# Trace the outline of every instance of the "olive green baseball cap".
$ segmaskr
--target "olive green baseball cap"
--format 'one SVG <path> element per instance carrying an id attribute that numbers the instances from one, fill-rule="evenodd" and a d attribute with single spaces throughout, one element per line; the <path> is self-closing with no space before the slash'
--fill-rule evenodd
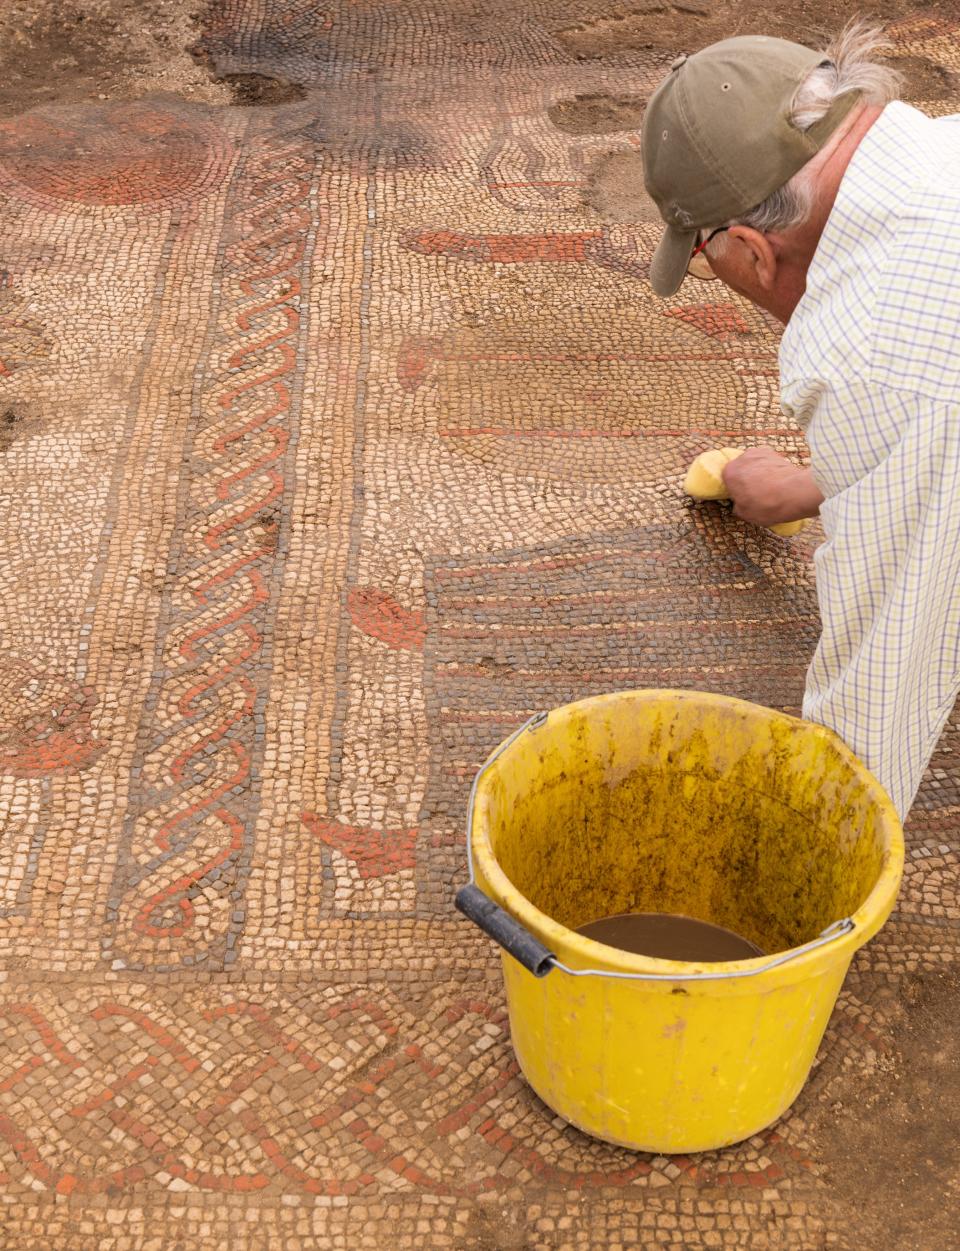
<path id="1" fill-rule="evenodd" d="M 652 259 L 650 275 L 653 288 L 660 296 L 671 296 L 681 285 L 701 228 L 715 227 L 749 211 L 782 186 L 819 151 L 856 102 L 859 92 L 853 91 L 838 97 L 824 116 L 807 129 L 798 129 L 789 118 L 797 88 L 812 70 L 828 62 L 824 54 L 786 40 L 761 36 L 740 36 L 720 41 L 690 56 L 679 56 L 649 102 L 642 127 L 642 155 L 645 186 L 668 227 Z"/>

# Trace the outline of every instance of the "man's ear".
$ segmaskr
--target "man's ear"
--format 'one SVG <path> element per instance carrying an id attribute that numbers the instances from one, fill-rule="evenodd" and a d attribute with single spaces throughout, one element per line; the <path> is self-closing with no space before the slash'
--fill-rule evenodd
<path id="1" fill-rule="evenodd" d="M 762 290 L 772 290 L 775 282 L 778 262 L 777 254 L 770 240 L 767 236 L 751 227 L 740 225 L 736 225 L 730 228 L 729 235 L 745 246 L 750 255 L 748 262 L 752 267 L 757 282 Z"/>

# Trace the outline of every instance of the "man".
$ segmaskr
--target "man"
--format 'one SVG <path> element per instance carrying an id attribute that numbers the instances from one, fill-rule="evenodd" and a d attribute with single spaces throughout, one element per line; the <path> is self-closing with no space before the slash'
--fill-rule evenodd
<path id="1" fill-rule="evenodd" d="M 876 58 L 880 34 L 856 23 L 822 54 L 776 38 L 735 37 L 678 60 L 649 103 L 643 130 L 644 180 L 668 227 L 650 266 L 652 285 L 664 297 L 677 291 L 689 268 L 707 264 L 717 278 L 785 323 L 780 356 L 782 407 L 807 431 L 812 470 L 802 470 L 766 448 L 752 449 L 726 466 L 725 482 L 739 516 L 762 525 L 820 514 L 827 537 L 814 558 L 823 631 L 807 677 L 803 716 L 833 728 L 880 779 L 905 817 L 960 687 L 960 116 L 932 119 L 896 100 L 896 76 Z"/>

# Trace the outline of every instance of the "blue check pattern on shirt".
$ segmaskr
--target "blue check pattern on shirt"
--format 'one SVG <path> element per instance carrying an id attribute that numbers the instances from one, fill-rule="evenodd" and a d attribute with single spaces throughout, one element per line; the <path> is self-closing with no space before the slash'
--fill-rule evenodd
<path id="1" fill-rule="evenodd" d="M 960 686 L 960 116 L 932 119 L 901 103 L 889 104 L 864 137 L 848 167 L 808 274 L 807 289 L 783 336 L 780 354 L 782 407 L 807 430 L 812 471 L 826 499 L 820 511 L 827 539 L 814 556 L 823 633 L 808 674 L 803 715 L 835 730 L 884 784 L 902 817 L 907 814 Z"/>

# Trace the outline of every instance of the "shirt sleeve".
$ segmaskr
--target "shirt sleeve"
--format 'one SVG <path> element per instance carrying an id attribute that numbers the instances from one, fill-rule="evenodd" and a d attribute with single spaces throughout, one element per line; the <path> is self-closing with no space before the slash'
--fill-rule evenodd
<path id="1" fill-rule="evenodd" d="M 823 632 L 808 673 L 803 716 L 834 729 L 884 786 L 902 818 L 906 816 L 960 686 L 960 407 L 920 401 L 911 421 L 880 462 L 846 488 L 826 499 L 820 511 L 827 538 L 814 556 Z M 815 439 L 810 438 L 817 477 Z"/>

